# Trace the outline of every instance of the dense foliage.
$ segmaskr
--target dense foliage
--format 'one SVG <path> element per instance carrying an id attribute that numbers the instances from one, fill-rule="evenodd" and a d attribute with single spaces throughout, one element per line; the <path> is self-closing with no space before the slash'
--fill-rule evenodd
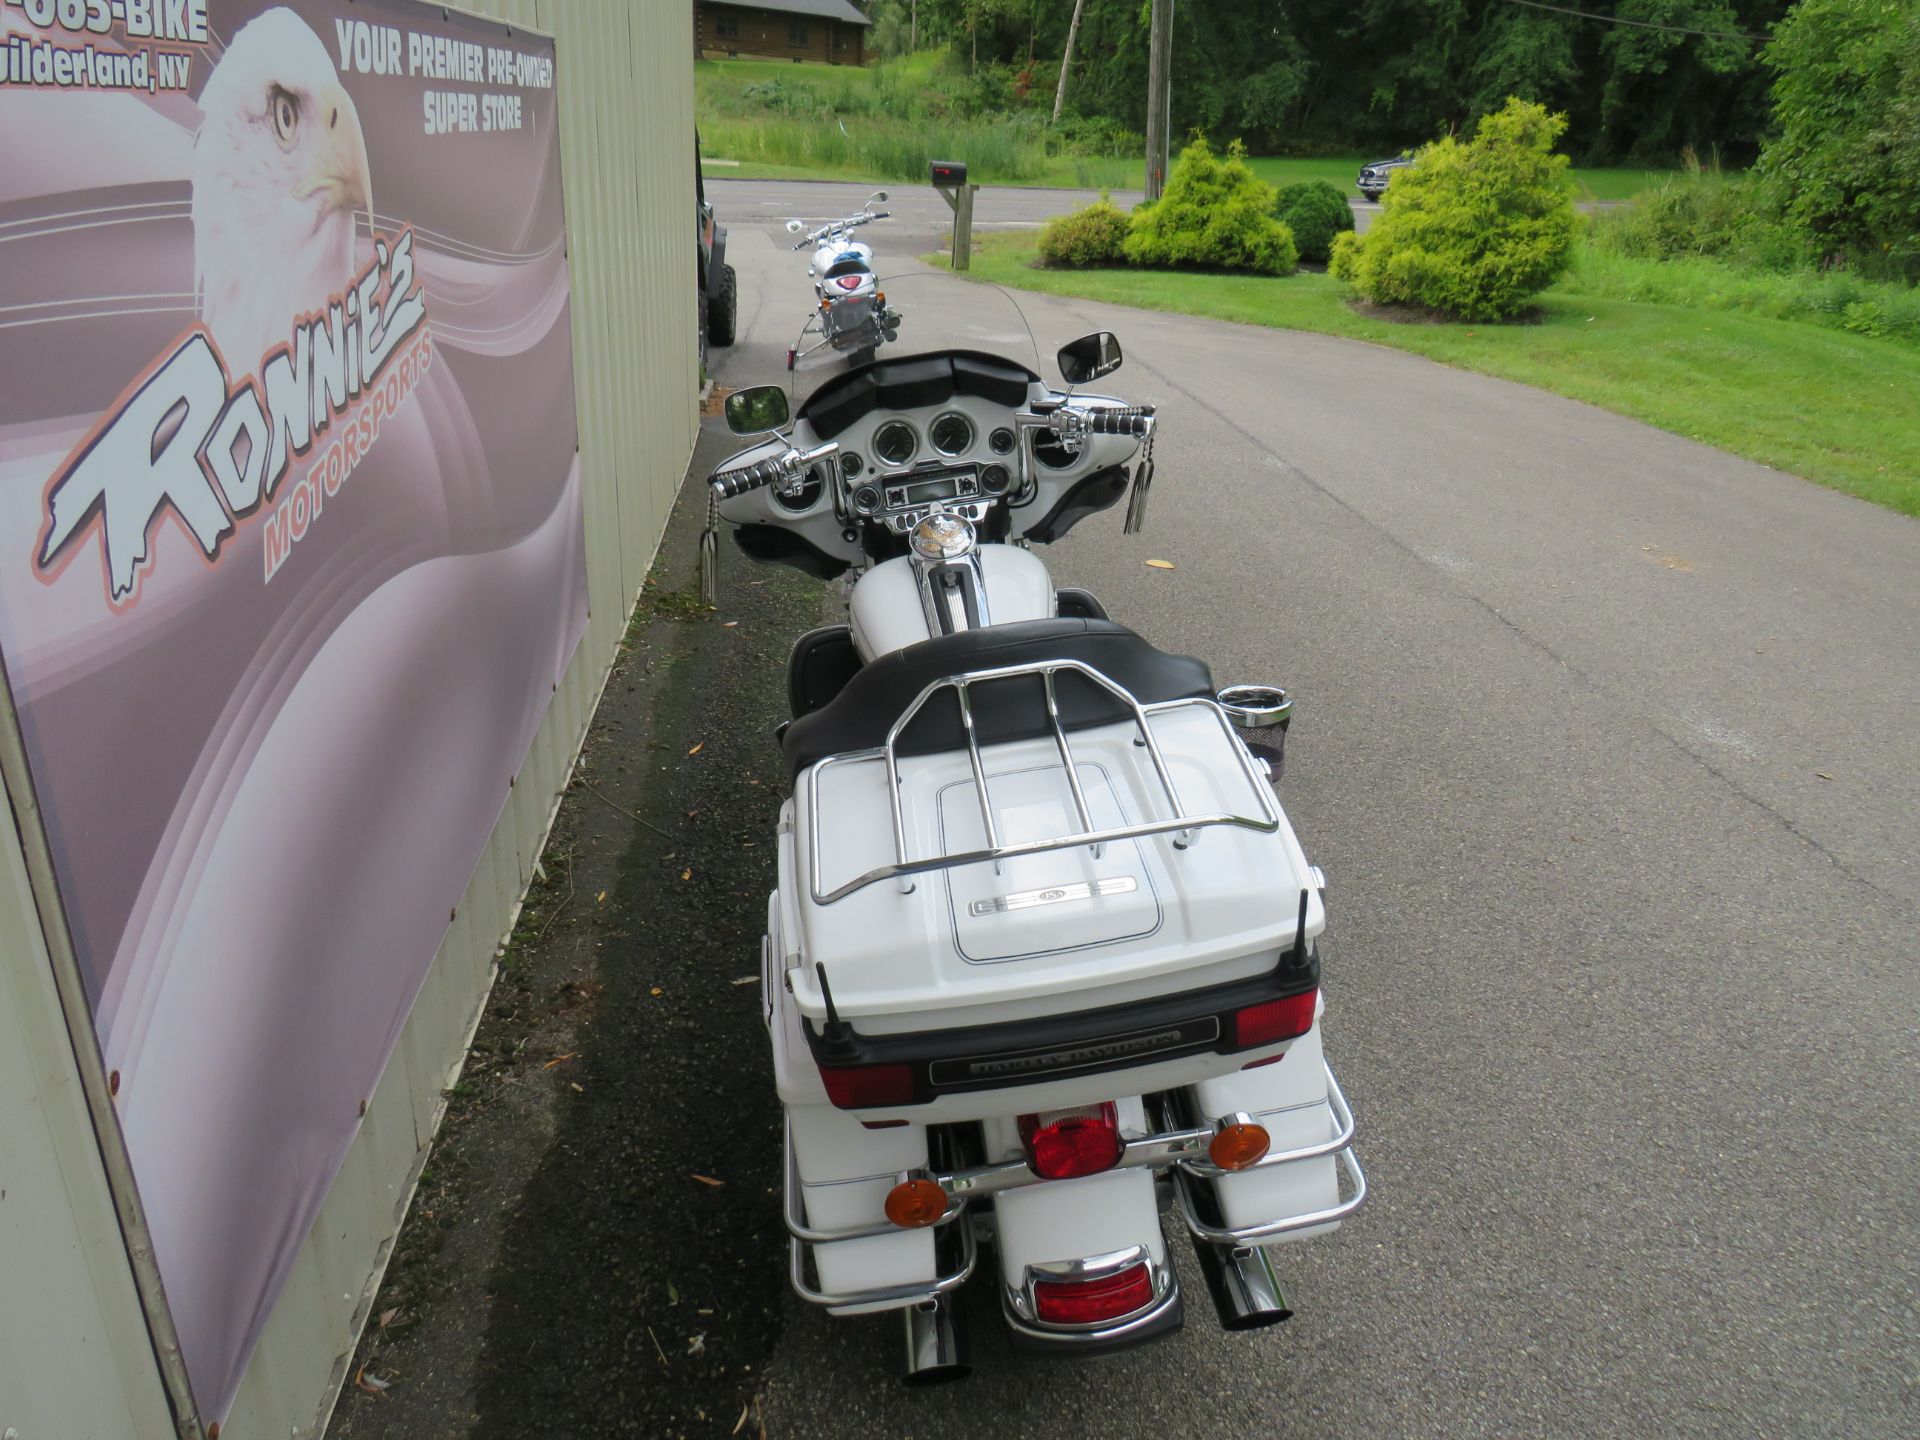
<path id="1" fill-rule="evenodd" d="M 1824 252 L 1868 271 L 1920 279 L 1920 0 L 1804 0 L 1782 23 L 1765 55 L 1779 74 L 1773 92 L 1779 136 L 1765 149 L 1761 170 L 1775 185 L 1788 217 Z"/>
<path id="2" fill-rule="evenodd" d="M 1783 214 L 1777 187 L 1750 173 L 1731 175 L 1696 168 L 1692 172 L 1667 178 L 1647 190 L 1631 204 L 1609 209 L 1591 216 L 1589 234 L 1596 249 L 1630 258 L 1646 260 L 1709 259 L 1756 271 L 1782 272 L 1809 264 L 1813 255 L 1804 234 Z"/>
<path id="3" fill-rule="evenodd" d="M 1554 149 L 1567 121 L 1539 105 L 1515 99 L 1484 119 L 1471 140 L 1463 143 L 1447 137 L 1420 150 L 1413 166 L 1397 174 L 1386 192 L 1381 215 L 1364 237 L 1342 233 L 1334 243 L 1331 272 L 1374 302 L 1418 305 L 1466 320 L 1510 319 L 1566 271 L 1577 225 L 1566 158 Z"/>
<path id="4" fill-rule="evenodd" d="M 1129 234 L 1130 217 L 1103 194 L 1100 200 L 1078 211 L 1048 220 L 1039 237 L 1038 249 L 1041 260 L 1047 265 L 1074 268 L 1124 264 L 1124 246 Z"/>
<path id="5" fill-rule="evenodd" d="M 1126 258 L 1135 265 L 1158 267 L 1194 266 L 1280 275 L 1294 271 L 1298 259 L 1292 231 L 1275 216 L 1276 189 L 1252 173 L 1237 142 L 1221 157 L 1203 139 L 1197 139 L 1179 154 L 1159 201 L 1137 208 L 1124 246 Z"/>
<path id="6" fill-rule="evenodd" d="M 1241 137 L 1255 153 L 1345 153 L 1358 146 L 1390 153 L 1445 133 L 1459 132 L 1515 94 L 1570 116 L 1566 147 L 1584 160 L 1673 158 L 1686 148 L 1751 161 L 1767 131 L 1769 74 L 1760 59 L 1764 35 L 1791 9 L 1791 0 L 1567 0 L 1564 7 L 1668 28 L 1637 28 L 1492 0 L 1178 0 L 1174 13 L 1173 133 L 1200 130 L 1218 144 Z M 1010 94 L 1050 108 L 1073 0 L 916 0 L 918 43 L 947 44 L 972 67 L 1004 69 Z M 1067 93 L 1067 111 L 1143 131 L 1148 49 L 1147 0 L 1086 0 Z M 884 47 L 909 43 L 914 32 L 907 0 L 874 0 L 875 41 Z M 1887 1 L 1860 0 L 1859 9 L 1902 8 Z"/>
<path id="7" fill-rule="evenodd" d="M 1328 262 L 1334 237 L 1341 232 L 1355 229 L 1351 205 L 1340 190 L 1324 181 L 1309 181 L 1279 187 L 1275 213 L 1291 230 L 1301 259 L 1317 263 Z"/>

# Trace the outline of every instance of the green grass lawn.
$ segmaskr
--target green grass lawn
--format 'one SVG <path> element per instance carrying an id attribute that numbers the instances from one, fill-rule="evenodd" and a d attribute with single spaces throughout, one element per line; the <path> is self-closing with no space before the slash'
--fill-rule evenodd
<path id="1" fill-rule="evenodd" d="M 1582 400 L 1915 516 L 1920 510 L 1920 345 L 1846 332 L 1800 320 L 1582 295 L 1577 274 L 1542 296 L 1540 324 L 1398 324 L 1360 315 L 1347 306 L 1344 287 L 1322 274 L 1302 273 L 1283 278 L 1119 270 L 1063 271 L 1033 268 L 1036 240 L 1031 234 L 976 237 L 972 268 L 978 277 L 1012 287 L 1370 341 Z"/>

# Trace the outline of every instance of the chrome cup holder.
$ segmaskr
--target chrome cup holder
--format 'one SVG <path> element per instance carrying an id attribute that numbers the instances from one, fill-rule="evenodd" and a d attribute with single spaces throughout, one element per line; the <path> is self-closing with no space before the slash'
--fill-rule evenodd
<path id="1" fill-rule="evenodd" d="M 1258 685 L 1237 685 L 1219 689 L 1215 700 L 1240 734 L 1240 738 L 1256 759 L 1265 763 L 1271 780 L 1277 782 L 1283 773 L 1285 736 L 1290 723 L 1292 703 L 1287 691 L 1279 687 Z"/>

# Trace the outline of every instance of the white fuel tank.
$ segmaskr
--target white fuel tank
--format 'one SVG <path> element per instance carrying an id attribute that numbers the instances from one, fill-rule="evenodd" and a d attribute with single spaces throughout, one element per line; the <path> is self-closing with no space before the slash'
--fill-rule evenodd
<path id="1" fill-rule="evenodd" d="M 902 556 L 874 567 L 857 582 L 849 602 L 849 620 L 853 641 L 863 661 L 869 663 L 880 656 L 931 637 L 911 560 Z M 1056 591 L 1044 564 L 1026 549 L 1000 544 L 983 545 L 978 552 L 983 567 L 989 623 L 996 625 L 1053 617 L 1057 612 Z"/>
<path id="2" fill-rule="evenodd" d="M 816 249 L 808 273 L 815 275 L 824 275 L 837 261 L 845 259 L 857 259 L 871 270 L 873 254 L 871 247 L 863 243 L 840 239 L 827 242 Z"/>

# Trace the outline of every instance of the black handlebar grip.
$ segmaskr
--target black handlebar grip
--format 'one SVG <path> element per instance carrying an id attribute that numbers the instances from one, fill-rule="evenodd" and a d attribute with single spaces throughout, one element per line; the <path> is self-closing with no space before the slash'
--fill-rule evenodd
<path id="1" fill-rule="evenodd" d="M 1089 417 L 1089 429 L 1096 434 L 1141 436 L 1145 429 L 1145 422 L 1154 415 L 1154 407 L 1150 406 L 1105 408 L 1092 411 Z"/>
<path id="2" fill-rule="evenodd" d="M 785 472 L 783 460 L 777 457 L 764 460 L 743 469 L 714 474 L 708 483 L 721 499 L 730 499 L 774 483 Z"/>

